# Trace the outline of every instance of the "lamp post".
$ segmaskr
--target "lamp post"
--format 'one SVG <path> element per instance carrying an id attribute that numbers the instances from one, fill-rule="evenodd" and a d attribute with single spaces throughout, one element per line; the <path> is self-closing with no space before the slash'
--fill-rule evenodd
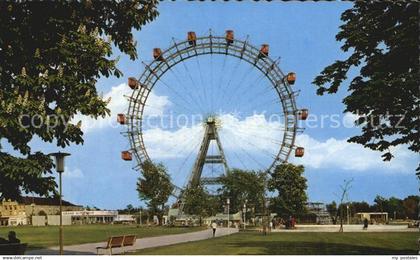
<path id="1" fill-rule="evenodd" d="M 142 225 L 142 208 L 140 208 L 140 225 Z"/>
<path id="2" fill-rule="evenodd" d="M 48 155 L 53 156 L 54 156 L 55 160 L 56 171 L 59 173 L 59 194 L 60 208 L 59 206 L 60 215 L 59 220 L 60 218 L 59 229 L 59 247 L 60 255 L 63 255 L 63 236 L 62 215 L 62 174 L 64 171 L 65 166 L 64 165 L 64 159 L 65 157 L 71 155 L 68 153 L 63 153 L 59 152 L 57 153 L 52 153 Z"/>
<path id="3" fill-rule="evenodd" d="M 264 205 L 265 207 L 265 212 L 266 210 L 265 215 L 266 221 L 263 222 L 266 222 L 262 225 L 265 226 L 265 230 L 264 235 L 268 234 L 267 233 L 268 227 L 269 229 L 270 215 L 269 209 L 270 205 L 270 201 L 269 199 L 265 199 Z"/>
<path id="4" fill-rule="evenodd" d="M 346 208 L 347 206 L 347 223 L 349 226 L 350 222 L 349 209 L 349 205 L 347 204 Z"/>
<path id="5" fill-rule="evenodd" d="M 245 200 L 245 202 L 243 206 L 243 227 L 245 231 L 246 228 L 246 206 L 247 200 Z"/>
<path id="6" fill-rule="evenodd" d="M 230 219 L 229 216 L 230 218 L 229 214 L 230 200 L 228 197 L 226 202 L 227 204 L 227 222 L 228 234 L 230 233 L 229 224 Z"/>
<path id="7" fill-rule="evenodd" d="M 33 220 L 34 212 L 35 204 L 34 203 L 30 203 L 32 204 L 30 205 L 32 210 L 31 217 L 31 223 L 33 226 Z"/>

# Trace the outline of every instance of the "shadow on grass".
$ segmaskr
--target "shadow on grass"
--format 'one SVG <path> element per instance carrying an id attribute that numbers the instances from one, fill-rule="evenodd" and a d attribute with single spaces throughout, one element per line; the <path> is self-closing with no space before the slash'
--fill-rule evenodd
<path id="1" fill-rule="evenodd" d="M 45 248 L 43 249 L 33 250 L 29 250 L 25 252 L 25 255 L 59 255 L 59 250 L 57 249 L 53 249 Z M 90 252 L 76 251 L 72 251 L 64 250 L 63 253 L 65 255 L 95 255 L 94 253 Z"/>
<path id="2" fill-rule="evenodd" d="M 248 242 L 241 241 L 237 243 L 235 242 L 226 243 L 231 247 L 246 248 L 244 247 L 253 248 L 259 248 L 264 250 L 263 254 L 272 255 L 410 255 L 417 254 L 417 252 L 413 250 L 407 249 L 398 250 L 378 247 L 364 246 L 344 244 L 334 243 L 301 242 L 256 241 Z"/>

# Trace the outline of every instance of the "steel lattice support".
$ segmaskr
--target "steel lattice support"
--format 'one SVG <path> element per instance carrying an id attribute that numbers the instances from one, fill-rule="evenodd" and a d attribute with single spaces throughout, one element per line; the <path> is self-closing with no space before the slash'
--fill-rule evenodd
<path id="1" fill-rule="evenodd" d="M 188 186 L 191 187 L 195 187 L 201 183 L 206 184 L 217 184 L 218 182 L 217 178 L 207 178 L 203 179 L 201 178 L 204 165 L 207 164 L 222 164 L 224 167 L 224 173 L 226 173 L 228 166 L 226 160 L 220 140 L 218 135 L 216 123 L 214 118 L 209 118 L 206 123 L 204 136 L 200 148 L 198 155 L 194 164 L 193 169 L 190 176 Z M 207 155 L 210 143 L 213 139 L 216 143 L 220 155 Z"/>

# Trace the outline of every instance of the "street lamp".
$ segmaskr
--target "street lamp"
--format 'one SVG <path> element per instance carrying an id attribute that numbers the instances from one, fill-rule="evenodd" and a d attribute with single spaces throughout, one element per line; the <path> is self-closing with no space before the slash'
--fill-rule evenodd
<path id="1" fill-rule="evenodd" d="M 349 226 L 350 222 L 349 210 L 349 206 L 347 203 L 347 223 Z"/>
<path id="2" fill-rule="evenodd" d="M 142 225 L 142 209 L 140 206 L 140 225 Z"/>
<path id="3" fill-rule="evenodd" d="M 270 217 L 269 206 L 270 208 L 270 200 L 268 199 L 266 199 L 264 205 L 265 203 L 266 216 L 266 220 L 264 226 L 265 224 L 265 230 L 267 231 L 269 228 Z M 265 234 L 266 236 L 266 231 Z"/>
<path id="4" fill-rule="evenodd" d="M 229 230 L 230 230 L 229 227 L 229 219 L 230 221 L 229 214 L 230 200 L 230 198 L 227 198 L 227 202 L 226 200 L 227 206 L 227 216 L 228 214 L 227 219 L 228 234 L 230 233 Z"/>
<path id="5" fill-rule="evenodd" d="M 246 228 L 246 206 L 247 200 L 245 200 L 243 207 L 243 219 L 244 231 Z"/>
<path id="6" fill-rule="evenodd" d="M 64 153 L 58 152 L 56 153 L 52 153 L 48 155 L 50 156 L 54 156 L 55 160 L 56 171 L 59 173 L 59 195 L 60 205 L 59 212 L 60 210 L 60 215 L 59 220 L 60 218 L 59 229 L 59 247 L 60 255 L 64 254 L 63 253 L 63 236 L 62 215 L 62 174 L 64 171 L 65 166 L 64 165 L 64 159 L 65 157 L 71 155 L 68 153 Z"/>

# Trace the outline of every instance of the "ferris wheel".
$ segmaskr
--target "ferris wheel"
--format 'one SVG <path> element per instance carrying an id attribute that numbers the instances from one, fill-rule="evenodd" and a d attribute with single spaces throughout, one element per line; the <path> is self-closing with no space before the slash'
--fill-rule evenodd
<path id="1" fill-rule="evenodd" d="M 128 138 L 130 148 L 122 152 L 122 159 L 128 161 L 136 159 L 135 170 L 140 170 L 143 163 L 148 160 L 168 162 L 170 174 L 179 182 L 174 181 L 174 196 L 179 198 L 186 187 L 202 184 L 209 185 L 217 185 L 219 177 L 230 168 L 247 168 L 271 173 L 279 165 L 287 161 L 294 151 L 295 157 L 302 157 L 305 149 L 294 144 L 297 132 L 302 130 L 298 125 L 298 120 L 305 120 L 308 115 L 308 109 L 298 109 L 295 101 L 298 91 L 292 89 L 296 79 L 296 73 L 284 73 L 279 67 L 279 59 L 274 59 L 269 56 L 269 44 L 263 44 L 258 48 L 251 44 L 248 39 L 235 39 L 233 30 L 227 30 L 223 36 L 212 35 L 211 31 L 206 36 L 197 36 L 195 32 L 188 32 L 184 40 L 173 39 L 173 44 L 167 49 L 154 48 L 152 53 L 153 61 L 143 62 L 144 70 L 139 78 L 129 77 L 128 84 L 132 91 L 127 97 L 129 102 L 127 111 L 118 115 L 117 121 L 128 128 L 124 133 Z M 156 121 L 171 112 L 176 116 L 197 114 L 202 116 L 201 120 L 186 126 L 177 126 L 166 128 L 156 125 L 150 126 L 150 119 Z M 264 113 L 269 110 L 271 116 L 276 115 L 278 120 L 269 123 Z M 159 106 L 163 100 L 166 105 Z"/>

